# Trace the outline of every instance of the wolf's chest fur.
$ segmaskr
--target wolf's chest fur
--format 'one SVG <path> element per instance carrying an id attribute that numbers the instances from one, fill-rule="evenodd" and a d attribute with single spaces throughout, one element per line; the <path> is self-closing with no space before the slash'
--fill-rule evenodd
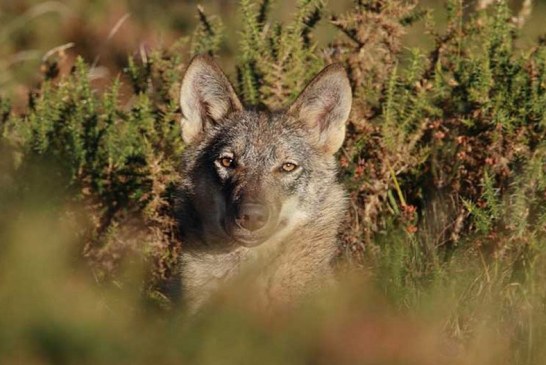
<path id="1" fill-rule="evenodd" d="M 181 263 L 181 276 L 184 296 L 192 308 L 200 306 L 219 285 L 242 275 L 253 273 L 252 285 L 261 301 L 290 301 L 329 280 L 331 262 L 336 250 L 336 235 L 345 210 L 345 193 L 336 179 L 337 164 L 333 154 L 341 147 L 351 103 L 351 90 L 344 70 L 338 65 L 330 65 L 314 79 L 288 109 L 276 112 L 245 110 L 226 77 L 209 57 L 194 58 L 186 72 L 181 88 L 182 130 L 187 147 L 183 156 L 177 214 L 184 245 Z"/>
<path id="2" fill-rule="evenodd" d="M 232 280 L 245 276 L 252 278 L 252 285 L 248 287 L 247 294 L 252 294 L 253 299 L 257 305 L 267 306 L 272 303 L 279 304 L 288 303 L 303 295 L 314 291 L 330 283 L 332 279 L 331 272 L 331 262 L 335 255 L 336 251 L 335 236 L 336 228 L 332 223 L 332 227 L 313 227 L 301 228 L 296 236 L 286 237 L 283 241 L 267 242 L 255 248 L 239 247 L 228 253 L 187 252 L 182 255 L 182 273 L 184 293 L 188 304 L 192 309 L 200 307 L 221 285 L 232 284 Z M 312 235 L 311 229 L 315 229 L 318 234 Z"/>

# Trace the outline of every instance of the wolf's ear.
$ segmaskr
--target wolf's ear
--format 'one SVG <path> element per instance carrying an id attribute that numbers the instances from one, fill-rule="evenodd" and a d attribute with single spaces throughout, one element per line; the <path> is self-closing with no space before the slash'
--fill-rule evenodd
<path id="1" fill-rule="evenodd" d="M 352 100 L 352 94 L 350 84 L 346 73 L 341 64 L 332 64 L 323 69 L 307 86 L 288 110 L 288 113 L 303 123 L 311 132 L 316 143 L 325 153 L 334 154 L 341 146 L 343 142 L 345 134 L 345 124 L 350 112 Z"/>
<path id="2" fill-rule="evenodd" d="M 180 95 L 180 104 L 183 116 L 182 121 L 182 135 L 185 142 L 190 144 L 201 133 L 208 123 L 218 123 L 230 113 L 236 111 L 241 111 L 243 107 L 228 79 L 211 57 L 203 55 L 200 55 L 193 58 L 189 65 L 183 78 Z"/>

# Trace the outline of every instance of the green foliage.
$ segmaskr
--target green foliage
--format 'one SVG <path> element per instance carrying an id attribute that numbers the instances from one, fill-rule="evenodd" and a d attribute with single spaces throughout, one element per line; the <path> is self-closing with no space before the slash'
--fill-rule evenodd
<path id="1" fill-rule="evenodd" d="M 172 223 L 168 213 L 173 202 L 172 191 L 177 178 L 175 170 L 176 160 L 182 147 L 178 140 L 179 131 L 176 119 L 176 103 L 169 101 L 159 102 L 152 100 L 162 95 L 154 90 L 149 90 L 150 94 L 141 91 L 143 82 L 152 78 L 151 65 L 136 66 L 134 62 L 130 62 L 129 70 L 137 93 L 122 106 L 120 98 L 120 82 L 115 80 L 111 87 L 101 95 L 93 91 L 88 75 L 90 68 L 79 58 L 72 74 L 57 80 L 49 79 L 44 81 L 39 91 L 33 96 L 28 113 L 11 119 L 7 122 L 8 138 L 22 153 L 19 170 L 23 171 L 38 161 L 45 161 L 58 167 L 61 179 L 70 200 L 81 202 L 90 214 L 90 229 L 85 234 L 85 253 L 91 257 L 100 255 L 98 275 L 106 274 L 104 270 L 113 268 L 121 247 L 116 242 L 120 239 L 111 233 L 120 225 L 128 225 L 133 220 L 141 220 L 149 234 L 154 234 L 158 244 L 167 250 L 171 240 Z"/>
<path id="2" fill-rule="evenodd" d="M 191 51 L 192 55 L 207 53 L 211 55 L 215 54 L 219 51 L 223 38 L 223 26 L 221 20 L 215 17 L 210 17 L 205 14 L 204 9 L 200 6 L 197 7 L 198 13 L 198 17 L 199 23 L 195 30 L 192 38 Z"/>
<path id="3" fill-rule="evenodd" d="M 263 0 L 258 4 L 251 0 L 242 0 L 240 4 L 241 14 L 245 20 L 240 41 L 241 59 L 238 68 L 239 91 L 246 103 L 253 105 L 264 104 L 271 108 L 277 108 L 284 106 L 300 92 L 307 81 L 322 67 L 323 63 L 316 53 L 316 46 L 311 37 L 311 32 L 321 18 L 324 5 L 323 0 L 298 0 L 296 15 L 289 24 L 283 25 L 277 22 L 267 22 L 267 10 L 270 4 L 268 0 Z"/>

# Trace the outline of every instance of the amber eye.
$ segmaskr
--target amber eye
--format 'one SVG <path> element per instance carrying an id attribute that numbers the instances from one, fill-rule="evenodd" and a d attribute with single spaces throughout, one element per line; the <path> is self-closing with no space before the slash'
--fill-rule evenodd
<path id="1" fill-rule="evenodd" d="M 290 172 L 294 171 L 297 167 L 298 166 L 294 163 L 289 162 L 285 162 L 282 166 L 282 171 L 286 172 Z"/>
<path id="2" fill-rule="evenodd" d="M 234 166 L 234 159 L 231 157 L 226 157 L 228 156 L 224 157 L 223 157 L 219 160 L 221 165 L 226 168 L 230 168 Z"/>

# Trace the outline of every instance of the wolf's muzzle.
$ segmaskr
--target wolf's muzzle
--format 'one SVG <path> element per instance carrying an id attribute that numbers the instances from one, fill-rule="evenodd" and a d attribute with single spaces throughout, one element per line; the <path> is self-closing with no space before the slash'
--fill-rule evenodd
<path id="1" fill-rule="evenodd" d="M 267 206 L 263 204 L 255 203 L 243 203 L 238 207 L 236 216 L 235 221 L 238 226 L 249 231 L 256 231 L 265 226 L 269 220 L 270 216 L 269 210 Z"/>

